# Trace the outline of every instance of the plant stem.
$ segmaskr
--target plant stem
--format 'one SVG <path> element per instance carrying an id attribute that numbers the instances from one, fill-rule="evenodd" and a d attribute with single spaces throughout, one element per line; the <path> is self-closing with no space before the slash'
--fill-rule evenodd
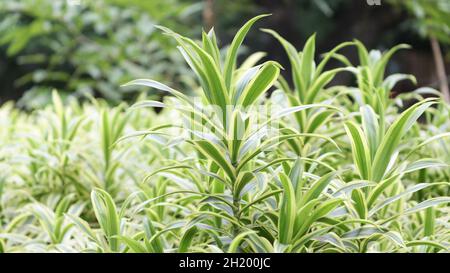
<path id="1" fill-rule="evenodd" d="M 441 91 L 443 95 L 444 100 L 448 103 L 450 103 L 450 94 L 447 76 L 445 69 L 445 65 L 443 59 L 442 53 L 439 44 L 438 40 L 433 36 L 431 36 L 430 39 L 431 46 L 436 67 L 436 70 L 439 81 Z"/>
<path id="2" fill-rule="evenodd" d="M 205 0 L 203 12 L 203 19 L 205 30 L 209 31 L 215 24 L 214 2 L 214 0 Z"/>

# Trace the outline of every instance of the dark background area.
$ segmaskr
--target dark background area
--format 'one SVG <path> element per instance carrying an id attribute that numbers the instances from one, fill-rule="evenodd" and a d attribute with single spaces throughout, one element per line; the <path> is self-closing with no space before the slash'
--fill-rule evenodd
<path id="1" fill-rule="evenodd" d="M 259 22 L 257 27 L 266 28 L 272 28 L 289 41 L 300 50 L 309 36 L 316 33 L 317 53 L 321 54 L 330 50 L 340 43 L 357 39 L 363 42 L 368 49 L 386 50 L 402 42 L 411 45 L 412 49 L 398 52 L 393 58 L 388 68 L 388 73 L 403 73 L 416 75 L 418 86 L 428 86 L 439 88 L 430 42 L 422 37 L 415 31 L 413 23 L 407 11 L 395 6 L 385 3 L 379 6 L 369 6 L 364 0 L 338 0 L 330 3 L 330 13 L 324 12 L 314 1 L 278 1 L 262 0 L 264 1 L 248 1 L 258 8 L 250 10 L 244 15 L 241 23 L 237 25 L 233 15 L 229 20 L 215 20 L 214 25 L 222 31 L 229 30 L 229 35 L 222 35 L 222 40 L 226 43 L 230 42 L 233 34 L 246 19 L 261 13 L 269 13 L 273 15 Z M 261 51 L 268 52 L 267 58 L 279 61 L 285 68 L 289 68 L 289 63 L 282 46 L 269 35 L 256 31 L 252 31 L 245 43 L 253 51 Z M 352 63 L 357 64 L 357 51 L 353 48 L 346 48 L 342 52 Z M 403 82 L 398 84 L 394 92 L 406 92 L 416 87 L 409 82 Z M 333 83 L 337 84 L 348 84 L 351 80 L 351 76 L 345 73 L 339 75 Z M 216 3 L 215 7 L 216 19 L 226 12 L 227 7 L 222 7 Z M 290 71 L 283 71 L 289 79 Z M 448 68 L 448 55 L 445 62 Z M 447 47 L 443 48 L 447 53 Z"/>

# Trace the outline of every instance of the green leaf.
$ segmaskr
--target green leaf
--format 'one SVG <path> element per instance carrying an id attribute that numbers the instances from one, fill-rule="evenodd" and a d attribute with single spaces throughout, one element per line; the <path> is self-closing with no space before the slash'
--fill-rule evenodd
<path id="1" fill-rule="evenodd" d="M 293 82 L 298 93 L 298 97 L 300 101 L 304 101 L 306 98 L 306 87 L 305 83 L 302 79 L 301 72 L 301 60 L 299 55 L 297 51 L 293 45 L 287 41 L 274 31 L 269 29 L 262 29 L 262 31 L 270 34 L 274 37 L 281 43 L 285 50 L 288 56 L 291 66 Z"/>
<path id="2" fill-rule="evenodd" d="M 340 237 L 333 232 L 330 232 L 330 233 L 318 236 L 312 238 L 312 240 L 318 241 L 324 243 L 328 243 L 333 245 L 341 249 L 345 249 L 345 246 L 343 242 Z"/>
<path id="3" fill-rule="evenodd" d="M 398 179 L 402 176 L 398 175 L 395 175 L 382 181 L 378 183 L 378 184 L 370 193 L 367 204 L 368 208 L 371 208 L 381 194 L 392 185 L 396 182 L 400 181 Z"/>
<path id="4" fill-rule="evenodd" d="M 238 199 L 241 194 L 241 192 L 247 184 L 255 178 L 255 175 L 251 172 L 246 172 L 239 174 L 235 185 L 233 195 L 236 200 Z"/>
<path id="5" fill-rule="evenodd" d="M 432 207 L 428 207 L 425 212 L 424 235 L 425 237 L 429 237 L 434 235 L 435 233 L 435 226 L 436 216 L 435 209 Z"/>
<path id="6" fill-rule="evenodd" d="M 321 74 L 312 82 L 310 87 L 308 88 L 305 101 L 306 104 L 314 103 L 319 92 L 320 91 L 334 78 L 337 73 L 344 71 L 350 71 L 346 68 L 335 68 L 337 69 L 330 70 L 325 72 Z"/>
<path id="7" fill-rule="evenodd" d="M 395 52 L 401 49 L 407 49 L 412 48 L 408 45 L 404 44 L 400 44 L 390 49 L 387 53 L 383 54 L 382 58 L 375 64 L 374 71 L 374 81 L 377 87 L 381 84 L 383 80 L 386 67 L 389 60 Z"/>
<path id="8" fill-rule="evenodd" d="M 224 152 L 219 150 L 217 147 L 210 142 L 205 140 L 200 140 L 194 142 L 195 147 L 203 154 L 212 160 L 218 165 L 219 165 L 232 181 L 234 181 L 236 176 L 235 171 L 233 167 L 230 163 L 230 160 L 225 158 L 224 156 Z"/>
<path id="9" fill-rule="evenodd" d="M 230 244 L 228 249 L 227 253 L 236 253 L 241 243 L 245 238 L 251 234 L 255 233 L 255 231 L 250 230 L 241 233 L 234 238 Z"/>
<path id="10" fill-rule="evenodd" d="M 377 182 L 382 180 L 385 174 L 387 167 L 392 156 L 394 152 L 397 148 L 402 138 L 406 133 L 413 125 L 420 116 L 424 113 L 427 108 L 436 103 L 435 99 L 427 99 L 418 103 L 417 103 L 401 114 L 396 120 L 389 128 L 380 145 L 376 153 L 374 158 L 372 171 L 371 180 Z"/>
<path id="11" fill-rule="evenodd" d="M 166 107 L 167 106 L 163 103 L 158 101 L 146 100 L 145 101 L 141 101 L 136 103 L 133 105 L 132 105 L 131 109 L 142 108 L 150 107 L 161 108 Z"/>
<path id="12" fill-rule="evenodd" d="M 370 149 L 366 139 L 366 136 L 358 125 L 351 121 L 345 122 L 345 129 L 350 140 L 352 151 L 353 160 L 359 172 L 361 179 L 368 180 L 371 174 L 371 162 Z"/>
<path id="13" fill-rule="evenodd" d="M 376 227 L 360 227 L 345 233 L 341 236 L 342 238 L 349 239 L 357 239 L 366 238 L 375 234 L 382 234 L 385 232 L 381 229 Z"/>
<path id="14" fill-rule="evenodd" d="M 407 214 L 414 213 L 421 210 L 447 203 L 450 203 L 450 197 L 435 197 L 437 198 L 432 198 L 422 202 L 413 207 L 406 210 L 405 211 L 404 213 Z"/>
<path id="15" fill-rule="evenodd" d="M 238 103 L 246 107 L 252 104 L 265 92 L 272 86 L 277 79 L 280 71 L 280 66 L 277 62 L 270 61 L 263 64 L 261 68 L 258 72 L 248 84 L 238 99 Z"/>
<path id="16" fill-rule="evenodd" d="M 278 223 L 278 233 L 280 243 L 287 244 L 291 243 L 291 239 L 293 235 L 296 213 L 296 207 L 295 192 L 292 184 L 287 175 L 280 173 L 280 179 L 284 192 L 281 201 Z"/>
<path id="17" fill-rule="evenodd" d="M 185 231 L 182 238 L 181 238 L 178 250 L 179 253 L 183 253 L 188 252 L 188 251 L 193 239 L 198 232 L 198 230 L 196 226 L 194 226 Z"/>
<path id="18" fill-rule="evenodd" d="M 360 41 L 355 39 L 354 42 L 356 46 L 357 47 L 360 64 L 363 66 L 369 66 L 370 64 L 369 58 L 369 54 L 366 48 Z"/>
<path id="19" fill-rule="evenodd" d="M 192 56 L 195 53 L 198 57 L 196 61 L 201 61 L 201 66 L 197 65 L 197 70 L 198 74 L 202 79 L 204 90 L 208 92 L 212 104 L 219 105 L 222 110 L 225 114 L 226 106 L 230 104 L 230 100 L 227 89 L 219 69 L 212 56 L 190 39 L 181 36 L 172 32 L 169 32 L 170 35 L 174 36 L 183 49 L 185 53 L 191 56 L 191 61 L 195 61 Z"/>
<path id="20" fill-rule="evenodd" d="M 449 165 L 432 158 L 423 158 L 407 165 L 406 170 L 405 168 L 404 173 L 408 173 L 423 169 L 432 168 L 446 167 L 450 167 Z"/>
<path id="21" fill-rule="evenodd" d="M 208 33 L 202 32 L 202 35 L 203 47 L 208 54 L 213 57 L 214 60 L 216 65 L 220 68 L 220 54 L 219 49 L 217 43 L 216 37 L 214 32 L 214 28 L 211 28 L 211 29 Z"/>
<path id="22" fill-rule="evenodd" d="M 135 253 L 146 253 L 148 252 L 146 248 L 137 240 L 130 238 L 126 236 L 117 236 L 118 239 L 122 241 Z"/>
<path id="23" fill-rule="evenodd" d="M 370 152 L 370 156 L 371 160 L 373 160 L 379 144 L 380 138 L 381 138 L 380 133 L 379 124 L 375 113 L 371 106 L 367 105 L 363 105 L 360 109 L 362 120 L 362 125 L 365 135 L 367 138 L 368 147 Z"/>
<path id="24" fill-rule="evenodd" d="M 191 100 L 185 95 L 179 91 L 178 91 L 167 86 L 157 81 L 152 80 L 148 79 L 138 79 L 129 82 L 121 86 L 124 87 L 137 85 L 140 86 L 145 86 L 153 88 L 170 93 L 172 95 L 186 102 L 191 102 Z"/>
<path id="25" fill-rule="evenodd" d="M 91 196 L 92 205 L 94 210 L 95 215 L 99 224 L 106 236 L 110 246 L 112 252 L 119 252 L 119 245 L 117 236 L 120 235 L 120 222 L 115 204 L 112 198 L 106 191 L 97 188 L 92 191 Z"/>
<path id="26" fill-rule="evenodd" d="M 354 207 L 356 211 L 361 219 L 367 219 L 368 211 L 366 199 L 364 195 L 361 191 L 362 190 L 357 189 L 357 190 L 352 191 L 352 199 L 354 202 Z"/>
<path id="27" fill-rule="evenodd" d="M 432 185 L 432 184 L 425 183 L 422 183 L 415 185 L 392 197 L 386 199 L 382 202 L 374 207 L 369 211 L 369 216 L 373 215 L 380 210 L 390 204 L 396 201 L 405 196 L 413 193 L 423 189 Z"/>
<path id="28" fill-rule="evenodd" d="M 325 56 L 322 61 L 318 65 L 314 75 L 315 75 L 315 79 L 319 77 L 322 73 L 323 69 L 324 71 L 325 66 L 328 62 L 336 53 L 336 52 L 345 47 L 356 44 L 353 42 L 346 42 L 342 43 L 337 46 L 330 51 L 325 54 Z"/>
<path id="29" fill-rule="evenodd" d="M 315 49 L 315 39 L 316 35 L 314 33 L 307 41 L 303 49 L 301 57 L 300 70 L 301 68 L 301 78 L 305 88 L 308 88 L 311 81 L 312 80 L 315 67 L 314 61 Z"/>
<path id="30" fill-rule="evenodd" d="M 260 15 L 253 18 L 246 23 L 241 28 L 237 33 L 234 38 L 229 48 L 228 49 L 227 54 L 225 60 L 224 68 L 223 72 L 225 81 L 225 85 L 228 90 L 230 90 L 233 79 L 233 70 L 235 69 L 238 50 L 251 27 L 255 22 L 261 18 L 269 16 L 269 14 L 263 14 L 265 15 Z"/>
<path id="31" fill-rule="evenodd" d="M 300 202 L 299 207 L 300 207 L 306 204 L 312 200 L 318 198 L 319 196 L 332 180 L 335 176 L 336 174 L 335 172 L 331 172 L 327 174 L 326 174 L 313 183 L 311 186 L 303 196 L 302 200 Z"/>

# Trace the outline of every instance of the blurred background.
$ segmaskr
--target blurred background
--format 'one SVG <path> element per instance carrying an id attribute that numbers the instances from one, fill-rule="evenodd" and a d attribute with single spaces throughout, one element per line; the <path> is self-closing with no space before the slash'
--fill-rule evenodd
<path id="1" fill-rule="evenodd" d="M 266 58 L 279 61 L 284 67 L 289 68 L 287 57 L 278 42 L 267 34 L 260 32 L 257 28 L 271 28 L 278 32 L 300 50 L 310 34 L 317 33 L 317 45 L 319 53 L 328 51 L 341 42 L 359 38 L 368 48 L 384 50 L 400 43 L 408 43 L 414 48 L 402 51 L 395 55 L 388 68 L 389 73 L 397 72 L 414 74 L 418 81 L 417 87 L 408 82 L 398 85 L 393 93 L 406 92 L 421 86 L 429 86 L 448 93 L 448 75 L 450 68 L 450 1 L 446 0 L 241 0 L 206 0 L 202 1 L 184 0 L 0 0 L 0 103 L 10 100 L 16 100 L 18 106 L 27 109 L 39 108 L 50 101 L 51 90 L 55 88 L 65 96 L 80 98 L 90 96 L 106 98 L 111 104 L 134 99 L 136 94 L 121 89 L 120 85 L 130 80 L 138 78 L 150 78 L 162 81 L 174 87 L 187 89 L 193 84 L 190 73 L 171 39 L 161 34 L 153 25 L 163 25 L 189 37 L 200 38 L 202 28 L 208 31 L 213 25 L 223 48 L 229 44 L 238 28 L 254 15 L 271 12 L 272 16 L 259 21 L 245 41 L 246 48 L 241 57 L 257 51 L 267 52 Z M 350 48 L 342 53 L 356 64 L 357 57 L 354 49 Z M 344 75 L 335 80 L 334 84 L 351 84 L 353 79 Z M 289 78 L 290 73 L 287 68 L 284 73 Z"/>

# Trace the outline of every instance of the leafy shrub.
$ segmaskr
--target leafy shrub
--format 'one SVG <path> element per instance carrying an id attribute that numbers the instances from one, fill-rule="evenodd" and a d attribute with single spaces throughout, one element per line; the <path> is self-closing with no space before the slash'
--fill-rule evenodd
<path id="1" fill-rule="evenodd" d="M 369 51 L 358 41 L 343 43 L 324 55 L 324 59 L 316 64 L 315 37 L 309 38 L 301 52 L 272 30 L 265 30 L 281 42 L 289 56 L 294 80 L 293 88 L 278 75 L 282 67 L 275 61 L 260 62 L 261 54 L 252 55 L 239 66 L 235 57 L 252 25 L 264 16 L 249 20 L 238 32 L 228 50 L 220 51 L 214 31 L 204 32 L 200 43 L 162 27 L 163 31 L 176 41 L 183 56 L 193 71 L 200 86 L 194 95 L 188 95 L 155 80 L 139 79 L 129 82 L 126 86 L 145 86 L 171 94 L 161 102 L 143 96 L 130 108 L 125 103 L 112 109 L 101 100 L 63 105 L 57 93 L 53 93 L 53 105 L 29 114 L 18 111 L 8 104 L 0 108 L 2 128 L 0 140 L 8 145 L 0 149 L 0 161 L 6 171 L 0 185 L 0 243 L 2 251 L 117 252 L 432 252 L 448 252 L 450 235 L 448 227 L 449 197 L 449 105 L 436 98 L 423 98 L 424 94 L 440 94 L 434 90 L 420 89 L 394 100 L 387 95 L 398 80 L 413 78 L 405 75 L 384 76 L 384 68 L 390 57 L 400 46 L 385 52 Z M 332 78 L 339 72 L 351 72 L 357 79 L 357 86 L 327 86 Z M 354 66 L 338 51 L 348 45 L 359 51 L 360 63 Z M 326 65 L 331 58 L 337 58 L 345 65 L 341 68 L 327 70 Z M 412 98 L 420 100 L 401 112 L 398 105 Z M 275 110 L 270 112 L 254 111 L 252 107 Z M 157 115 L 152 108 L 163 108 Z M 417 122 L 422 115 L 425 122 Z"/>
<path id="2" fill-rule="evenodd" d="M 147 14 L 132 6 L 126 7 L 103 0 L 97 1 L 83 1 L 78 5 L 72 5 L 67 1 L 34 0 L 8 1 L 1 0 L 0 5 L 0 45 L 6 45 L 8 57 L 18 56 L 18 63 L 30 67 L 29 72 L 14 83 L 18 86 L 30 86 L 30 90 L 20 102 L 32 108 L 41 106 L 49 101 L 52 88 L 56 87 L 62 92 L 78 97 L 89 96 L 101 96 L 115 103 L 130 96 L 117 89 L 119 85 L 130 80 L 137 75 L 143 76 L 152 76 L 162 79 L 169 79 L 175 83 L 180 81 L 180 76 L 186 74 L 183 64 L 155 30 L 154 24 L 159 23 Z M 173 8 L 165 13 L 168 18 L 184 11 Z"/>

